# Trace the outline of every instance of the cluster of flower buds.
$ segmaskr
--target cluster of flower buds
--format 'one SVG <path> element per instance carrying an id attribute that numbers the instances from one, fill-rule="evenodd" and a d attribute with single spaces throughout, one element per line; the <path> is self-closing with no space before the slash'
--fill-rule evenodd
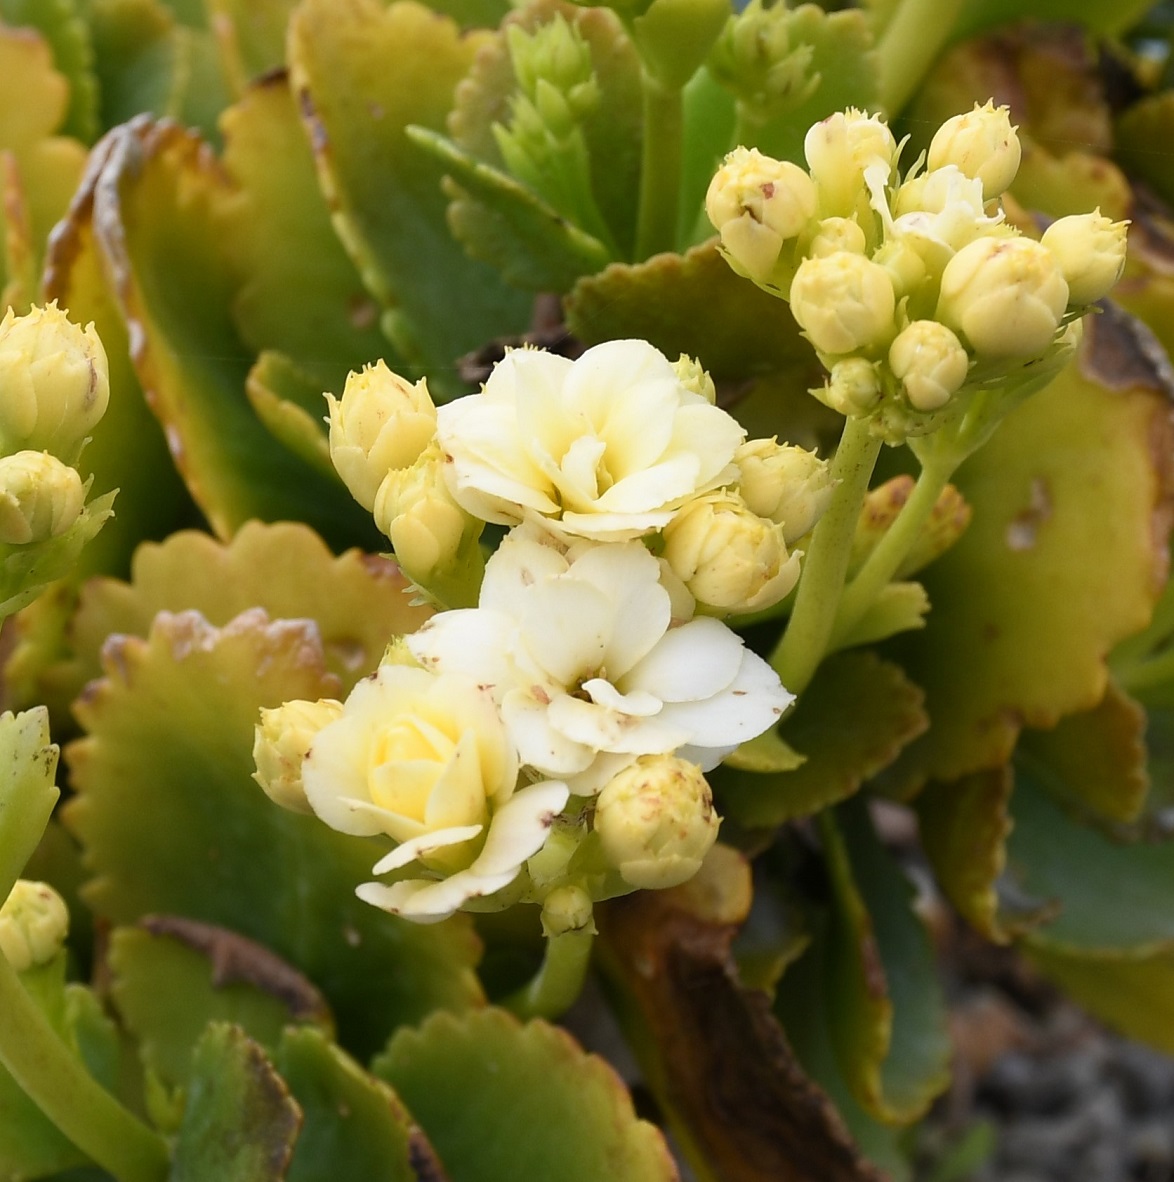
<path id="1" fill-rule="evenodd" d="M 1089 305 L 1107 294 L 1124 269 L 1126 224 L 1092 213 L 1061 218 L 1035 242 L 1007 223 L 999 203 L 1019 166 L 1020 146 L 1006 109 L 987 104 L 947 121 L 935 134 L 926 156 L 902 175 L 898 168 L 900 147 L 881 118 L 849 109 L 812 127 L 805 140 L 806 170 L 741 147 L 730 154 L 713 179 L 705 202 L 708 216 L 720 235 L 721 248 L 733 269 L 790 302 L 793 315 L 831 375 L 817 396 L 842 414 L 871 417 L 877 432 L 893 441 L 934 430 L 961 407 L 960 394 L 1063 361 L 1076 341 L 1069 328 Z"/>
<path id="2" fill-rule="evenodd" d="M 502 907 L 520 899 L 561 901 L 543 923 L 561 932 L 587 902 L 639 887 L 670 887 L 693 875 L 716 836 L 718 821 L 704 774 L 738 746 L 774 725 L 793 700 L 771 668 L 718 617 L 770 607 L 791 589 L 799 572 L 795 543 L 812 529 L 832 495 L 826 464 L 808 452 L 770 439 L 753 440 L 716 402 L 709 374 L 687 357 L 673 363 L 644 341 L 617 341 L 594 347 L 574 361 L 532 348 L 507 353 L 478 393 L 435 408 L 422 383 L 413 386 L 378 365 L 353 378 L 330 409 L 332 455 L 349 488 L 376 515 L 408 570 L 430 538 L 430 559 L 444 565 L 487 521 L 509 529 L 479 575 L 472 605 L 442 611 L 389 649 L 379 669 L 344 701 L 292 702 L 263 713 L 254 748 L 258 781 L 277 804 L 316 815 L 344 833 L 385 836 L 397 844 L 373 871 L 392 880 L 365 884 L 363 899 L 421 922 L 442 918 L 458 908 Z M 450 512 L 477 524 L 473 531 L 446 524 Z"/>
<path id="3" fill-rule="evenodd" d="M 18 973 L 50 962 L 62 952 L 69 927 L 68 909 L 60 895 L 51 887 L 43 883 L 21 879 L 15 883 L 8 897 L 0 907 L 0 953 Z"/>
<path id="4" fill-rule="evenodd" d="M 76 465 L 91 432 L 105 413 L 109 397 L 108 367 L 103 347 L 92 325 L 80 329 L 53 303 L 18 317 L 10 308 L 0 325 L 0 549 L 5 575 L 0 581 L 0 612 L 7 614 L 31 600 L 47 583 L 68 573 L 82 548 L 109 516 L 112 494 L 86 506 L 89 482 L 83 482 Z"/>

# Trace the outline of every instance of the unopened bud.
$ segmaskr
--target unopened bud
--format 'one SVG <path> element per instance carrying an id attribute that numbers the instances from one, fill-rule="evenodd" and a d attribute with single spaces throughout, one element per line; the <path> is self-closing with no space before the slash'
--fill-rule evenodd
<path id="1" fill-rule="evenodd" d="M 343 704 L 330 698 L 318 701 L 293 700 L 275 708 L 263 708 L 260 712 L 260 722 L 256 725 L 253 752 L 256 769 L 252 776 L 273 802 L 291 811 L 311 814 L 302 782 L 302 766 L 316 736 L 325 726 L 342 716 Z"/>
<path id="2" fill-rule="evenodd" d="M 894 339 L 889 351 L 889 365 L 895 377 L 902 381 L 905 393 L 913 407 L 919 411 L 930 412 L 940 409 L 963 384 L 969 371 L 970 359 L 957 337 L 948 327 L 936 321 L 920 320 L 911 323 Z"/>
<path id="3" fill-rule="evenodd" d="M 549 893 L 543 901 L 541 920 L 544 936 L 553 937 L 572 932 L 595 932 L 592 899 L 582 887 L 569 885 L 557 888 Z"/>
<path id="4" fill-rule="evenodd" d="M 341 400 L 328 393 L 330 431 L 329 442 L 332 462 L 354 498 L 369 511 L 373 509 L 378 488 L 389 470 L 410 467 L 433 438 L 436 424 L 436 411 L 423 378 L 413 385 L 391 371 L 382 360 L 348 376 Z"/>
<path id="5" fill-rule="evenodd" d="M 1042 354 L 1052 342 L 1068 304 L 1069 290 L 1058 263 L 1047 248 L 1031 239 L 982 237 L 962 248 L 948 263 L 942 275 L 940 294 L 935 318 L 961 333 L 980 357 L 1025 358 Z"/>
<path id="6" fill-rule="evenodd" d="M 960 538 L 969 524 L 971 513 L 970 507 L 955 486 L 947 484 L 939 495 L 927 520 L 918 533 L 908 553 L 895 573 L 895 579 L 905 579 L 938 558 Z M 915 482 L 910 475 L 900 475 L 867 492 L 856 528 L 849 569 L 857 570 L 873 551 L 896 520 L 915 488 Z"/>
<path id="7" fill-rule="evenodd" d="M 1020 163 L 1021 150 L 1015 127 L 1011 126 L 1009 109 L 1004 106 L 996 107 L 989 101 L 981 107 L 976 104 L 973 110 L 947 120 L 934 135 L 929 148 L 927 162 L 929 169 L 937 169 L 947 165 L 956 165 L 964 175 L 981 181 L 984 200 L 989 200 L 1000 195 L 1012 184 Z"/>
<path id="8" fill-rule="evenodd" d="M 19 450 L 47 451 L 67 463 L 76 462 L 84 441 L 105 413 L 109 397 L 108 360 L 93 324 L 81 329 L 54 302 L 18 318 L 10 308 L 0 325 L 0 449 L 9 452 Z"/>
<path id="9" fill-rule="evenodd" d="M 797 271 L 791 286 L 789 298 L 793 316 L 818 351 L 832 355 L 849 353 L 881 344 L 891 335 L 895 308 L 894 288 L 886 270 L 863 256 L 847 252 L 838 252 L 822 258 L 805 259 Z"/>
<path id="10" fill-rule="evenodd" d="M 890 130 L 881 119 L 851 108 L 845 112 L 837 112 L 810 128 L 804 140 L 804 153 L 817 189 L 821 216 L 852 216 L 862 206 L 867 210 L 868 202 L 863 177 L 866 168 L 880 161 L 889 170 L 896 158 L 897 144 Z"/>
<path id="11" fill-rule="evenodd" d="M 893 286 L 895 295 L 898 300 L 913 293 L 927 277 L 928 267 L 922 253 L 903 237 L 894 237 L 883 243 L 873 255 L 873 261 L 884 268 Z"/>
<path id="12" fill-rule="evenodd" d="M 799 555 L 788 553 L 783 527 L 752 512 L 740 496 L 724 490 L 700 496 L 681 509 L 665 529 L 663 556 L 700 604 L 726 614 L 764 609 L 778 602 L 791 590 L 799 576 Z"/>
<path id="13" fill-rule="evenodd" d="M 816 193 L 810 177 L 798 166 L 762 155 L 757 150 L 739 147 L 729 154 L 710 183 L 706 198 L 706 214 L 719 233 L 723 250 L 735 271 L 759 283 L 768 283 L 779 263 L 784 244 L 801 234 L 816 211 Z"/>
<path id="14" fill-rule="evenodd" d="M 679 381 L 686 389 L 705 398 L 710 404 L 716 404 L 716 389 L 710 374 L 705 370 L 699 361 L 682 353 L 673 367 Z"/>
<path id="15" fill-rule="evenodd" d="M 611 780 L 597 797 L 594 824 L 605 854 L 626 882 L 637 888 L 656 889 L 677 886 L 694 876 L 716 838 L 720 821 L 715 811 L 709 786 L 697 765 L 671 755 L 644 756 Z"/>
<path id="16" fill-rule="evenodd" d="M 47 452 L 21 451 L 11 455 L 0 457 L 0 543 L 11 545 L 27 545 L 60 536 L 76 523 L 84 507 L 85 487 L 77 471 Z"/>
<path id="17" fill-rule="evenodd" d="M 734 461 L 739 471 L 738 490 L 751 512 L 782 526 L 784 543 L 789 546 L 810 532 L 829 504 L 835 487 L 828 464 L 813 453 L 797 446 L 781 444 L 773 438 L 748 440 L 735 451 Z"/>
<path id="18" fill-rule="evenodd" d="M 848 358 L 835 364 L 831 370 L 828 382 L 822 389 L 813 392 L 830 408 L 846 416 L 862 416 L 875 409 L 882 399 L 883 391 L 878 365 L 861 358 Z"/>
<path id="19" fill-rule="evenodd" d="M 865 233 L 857 222 L 852 218 L 830 217 L 819 222 L 817 230 L 807 247 L 807 254 L 812 257 L 822 257 L 842 251 L 863 255 L 867 246 Z"/>
<path id="20" fill-rule="evenodd" d="M 0 908 L 0 952 L 17 973 L 50 962 L 63 947 L 68 932 L 69 916 L 67 907 L 60 895 L 47 884 L 22 879 L 15 883 L 7 899 Z"/>
<path id="21" fill-rule="evenodd" d="M 1099 208 L 1092 213 L 1062 217 L 1046 228 L 1041 240 L 1056 260 L 1068 284 L 1070 304 L 1078 306 L 1092 303 L 1106 296 L 1121 276 L 1126 260 L 1128 221 L 1116 222 L 1100 214 Z"/>

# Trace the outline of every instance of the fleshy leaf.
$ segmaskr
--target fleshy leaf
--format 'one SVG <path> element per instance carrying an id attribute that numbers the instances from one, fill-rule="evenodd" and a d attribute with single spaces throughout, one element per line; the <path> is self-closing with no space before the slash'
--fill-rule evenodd
<path id="1" fill-rule="evenodd" d="M 856 792 L 864 781 L 892 762 L 905 744 L 924 731 L 927 724 L 921 694 L 896 665 L 883 661 L 870 651 L 839 654 L 823 662 L 813 682 L 781 725 L 781 735 L 788 745 L 806 757 L 802 765 L 769 778 L 747 771 L 732 770 L 730 762 L 710 774 L 722 811 L 747 828 L 774 827 L 793 817 L 807 816 Z"/>
<path id="2" fill-rule="evenodd" d="M 111 934 L 108 954 L 111 994 L 125 1027 L 135 1038 L 144 1064 L 169 1088 L 186 1085 L 191 1071 L 193 1050 L 205 1026 L 212 1021 L 233 1023 L 272 1053 L 285 1026 L 294 1021 L 330 1022 L 323 998 L 308 981 L 266 949 L 231 932 L 189 920 L 156 916 L 143 921 L 139 927 L 120 927 Z"/>
<path id="3" fill-rule="evenodd" d="M 385 308 L 384 327 L 402 358 L 426 371 L 436 395 L 463 393 L 453 365 L 458 357 L 500 335 L 523 331 L 529 320 L 530 298 L 506 287 L 496 271 L 468 259 L 448 229 L 440 183 L 443 167 L 406 137 L 404 129 L 410 123 L 441 131 L 456 88 L 487 34 L 462 34 L 455 23 L 410 0 L 401 0 L 386 8 L 375 0 L 304 0 L 291 23 L 289 51 L 292 82 L 317 160 L 320 182 L 333 211 L 335 227 L 369 289 Z"/>
<path id="4" fill-rule="evenodd" d="M 289 1027 L 285 1032 L 274 1059 L 303 1113 L 303 1122 L 287 1177 L 290 1182 L 316 1182 L 330 1176 L 374 1182 L 446 1182 L 447 1177 L 428 1140 L 389 1086 L 368 1074 L 313 1027 Z"/>
<path id="5" fill-rule="evenodd" d="M 162 116 L 176 114 L 182 101 L 183 53 L 178 39 L 175 19 L 161 0 L 89 0 L 87 7 L 94 52 L 102 126 L 108 128 L 127 121 L 144 112 Z"/>
<path id="6" fill-rule="evenodd" d="M 59 751 L 50 741 L 47 712 L 42 706 L 17 714 L 6 712 L 0 716 L 0 751 L 4 752 L 0 766 L 0 902 L 6 899 L 40 841 L 60 792 L 54 784 Z"/>
<path id="7" fill-rule="evenodd" d="M 622 1082 L 602 1059 L 584 1053 L 567 1033 L 537 1019 L 524 1025 L 503 1010 L 491 1008 L 457 1015 L 437 1012 L 418 1028 L 400 1030 L 373 1064 L 374 1073 L 391 1083 L 429 1137 L 451 1175 L 465 1182 L 506 1182 L 526 1178 L 558 1178 L 567 1182 L 594 1182 L 609 1176 L 637 1182 L 675 1182 L 678 1176 L 662 1137 L 654 1127 L 636 1117 Z"/>
<path id="8" fill-rule="evenodd" d="M 1174 203 L 1174 172 L 1167 154 L 1154 150 L 1155 144 L 1163 143 L 1174 127 L 1174 92 L 1165 90 L 1141 99 L 1126 110 L 1115 124 L 1115 142 L 1117 158 L 1131 174 L 1143 180 L 1168 203 Z"/>
<path id="9" fill-rule="evenodd" d="M 389 917 L 353 896 L 386 846 L 336 833 L 312 816 L 290 813 L 273 805 L 252 781 L 252 736 L 259 708 L 294 698 L 314 699 L 339 693 L 339 682 L 327 673 L 317 630 L 309 621 L 270 621 L 256 609 L 217 631 L 195 612 L 158 615 L 147 639 L 114 637 L 104 649 L 105 680 L 93 683 L 75 710 L 89 736 L 70 745 L 68 756 L 76 792 L 66 815 L 94 874 L 83 893 L 97 914 L 121 924 L 151 913 L 185 916 L 232 929 L 266 945 L 322 988 L 338 1017 L 342 1043 L 368 1053 L 399 1022 L 414 1021 L 438 1006 L 462 1007 L 480 999 L 472 967 L 478 949 L 465 917 L 426 929 Z"/>
<path id="10" fill-rule="evenodd" d="M 320 418 L 325 411 L 321 389 L 340 391 L 348 371 L 383 357 L 394 370 L 399 363 L 378 327 L 379 311 L 334 232 L 327 204 L 318 186 L 313 157 L 284 72 L 271 74 L 252 86 L 220 119 L 225 142 L 223 164 L 238 190 L 227 199 L 223 217 L 228 252 L 240 279 L 233 300 L 234 321 L 242 339 L 256 352 L 271 349 L 283 353 L 320 385 L 316 410 Z"/>
<path id="11" fill-rule="evenodd" d="M 246 382 L 246 391 L 249 401 L 259 420 L 274 437 L 307 464 L 328 477 L 338 478 L 330 456 L 328 435 L 321 421 L 323 415 L 308 410 L 305 404 L 313 405 L 318 413 L 323 399 L 318 383 L 313 382 L 282 354 L 265 351 L 250 370 Z"/>
<path id="12" fill-rule="evenodd" d="M 969 0 L 961 9 L 954 36 L 960 38 L 1000 25 L 1029 20 L 1063 22 L 1081 26 L 1091 31 L 1107 34 L 1121 33 L 1135 23 L 1153 5 L 1147 0 L 1127 0 L 1107 6 L 1099 0 Z"/>
<path id="13" fill-rule="evenodd" d="M 297 0 L 205 0 L 211 26 L 216 37 L 222 68 L 239 94 L 249 82 L 283 65 L 286 30 L 291 13 L 296 8 Z"/>
<path id="14" fill-rule="evenodd" d="M 599 914 L 604 957 L 619 1018 L 675 1135 L 700 1176 L 719 1177 L 727 1182 L 880 1182 L 880 1172 L 860 1155 L 827 1097 L 806 1077 L 772 1011 L 766 992 L 743 987 L 729 947 L 738 923 L 746 914 L 714 914 L 687 886 L 669 891 L 643 892 L 608 904 Z"/>
<path id="15" fill-rule="evenodd" d="M 228 537 L 247 519 L 305 519 L 329 537 L 350 541 L 367 526 L 367 515 L 340 486 L 307 467 L 273 439 L 257 419 L 245 397 L 245 382 L 252 358 L 229 319 L 237 284 L 225 245 L 223 216 L 230 188 L 199 137 L 176 126 L 141 119 L 112 132 L 104 143 L 108 154 L 103 168 L 91 172 L 94 195 L 93 223 L 133 342 L 132 357 L 147 398 L 167 433 L 174 458 L 194 498 L 219 536 Z"/>
<path id="16" fill-rule="evenodd" d="M 988 444 L 963 465 L 954 481 L 973 508 L 973 522 L 958 543 L 922 575 L 933 606 L 926 628 L 895 642 L 891 650 L 925 692 L 932 728 L 907 748 L 885 780 L 890 790 L 906 794 L 931 778 L 949 781 L 1007 761 L 1021 726 L 1051 727 L 1067 714 L 1095 707 L 1108 685 L 1105 658 L 1112 645 L 1146 625 L 1163 579 L 1166 559 L 1163 522 L 1168 491 L 1169 411 L 1161 370 L 1153 364 L 1153 340 L 1134 319 L 1112 309 L 1090 319 L 1081 355 L 1052 384 L 1011 413 Z"/>
<path id="17" fill-rule="evenodd" d="M 834 822 L 821 828 L 834 898 L 830 931 L 828 998 L 831 1035 L 839 1063 L 856 1101 L 874 1118 L 887 1123 L 909 1123 L 923 1114 L 935 1096 L 949 1084 L 950 1043 L 943 1000 L 927 932 L 912 908 L 913 887 L 880 844 L 863 804 L 858 801 L 838 811 L 838 832 Z"/>
<path id="18" fill-rule="evenodd" d="M 170 1182 L 206 1182 L 214 1178 L 221 1182 L 280 1182 L 285 1178 L 301 1118 L 299 1107 L 261 1047 L 237 1027 L 226 1024 L 210 1025 L 195 1048 L 190 1093 L 175 1147 Z"/>

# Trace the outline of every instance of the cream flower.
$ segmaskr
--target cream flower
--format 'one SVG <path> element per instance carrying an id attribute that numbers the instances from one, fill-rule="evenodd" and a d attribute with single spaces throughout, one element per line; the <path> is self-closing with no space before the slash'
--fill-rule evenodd
<path id="1" fill-rule="evenodd" d="M 611 541 L 632 539 L 663 527 L 686 499 L 732 480 L 731 458 L 745 434 L 735 419 L 683 385 L 672 364 L 647 342 L 633 340 L 608 342 L 589 349 L 576 362 L 541 350 L 513 350 L 495 367 L 480 394 L 456 400 L 439 409 L 437 435 L 449 460 L 445 473 L 456 501 L 474 516 L 501 524 L 517 524 L 529 513 L 539 515 L 566 535 Z"/>
<path id="2" fill-rule="evenodd" d="M 638 542 L 565 548 L 533 524 L 511 532 L 488 563 L 479 608 L 441 613 L 407 639 L 410 649 L 424 667 L 468 676 L 492 692 L 523 762 L 544 775 L 567 781 L 573 794 L 592 794 L 639 755 L 676 753 L 708 770 L 742 742 L 772 726 L 793 699 L 764 660 L 745 649 L 740 638 L 717 619 L 697 618 L 674 624 L 673 598 L 661 580 L 661 564 Z"/>
<path id="3" fill-rule="evenodd" d="M 318 731 L 301 766 L 306 802 L 323 821 L 341 832 L 359 835 L 385 834 L 400 844 L 373 868 L 377 875 L 420 863 L 429 877 L 387 884 L 369 883 L 358 888 L 359 897 L 389 911 L 424 922 L 442 919 L 471 899 L 492 894 L 513 882 L 526 859 L 540 849 L 569 792 L 564 784 L 541 783 L 516 791 L 518 759 L 492 701 L 473 684 L 459 677 L 440 676 L 404 665 L 384 665 L 354 688 L 338 718 Z"/>

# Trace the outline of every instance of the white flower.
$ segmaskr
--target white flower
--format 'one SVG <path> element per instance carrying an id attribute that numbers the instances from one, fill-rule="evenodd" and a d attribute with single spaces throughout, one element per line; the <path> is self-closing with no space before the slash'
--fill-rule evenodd
<path id="1" fill-rule="evenodd" d="M 354 688 L 338 718 L 317 732 L 301 766 L 306 802 L 332 828 L 355 835 L 387 834 L 400 845 L 374 866 L 374 874 L 385 874 L 419 862 L 430 875 L 391 884 L 367 883 L 358 888 L 359 897 L 389 911 L 424 922 L 442 919 L 470 900 L 500 891 L 516 878 L 525 860 L 540 849 L 569 792 L 564 784 L 544 782 L 516 791 L 518 759 L 491 699 L 468 681 L 402 665 L 384 665 Z"/>
<path id="2" fill-rule="evenodd" d="M 772 726 L 793 699 L 764 660 L 745 649 L 740 637 L 714 618 L 697 618 L 674 624 L 673 598 L 661 581 L 661 564 L 639 542 L 564 547 L 531 524 L 509 534 L 487 565 L 479 608 L 441 613 L 407 639 L 411 651 L 425 667 L 469 676 L 493 694 L 524 764 L 568 783 L 573 794 L 592 794 L 639 755 L 677 753 L 708 771 L 739 744 Z"/>
<path id="3" fill-rule="evenodd" d="M 671 363 L 647 342 L 633 340 L 608 342 L 589 349 L 574 362 L 550 353 L 527 349 L 511 351 L 494 369 L 480 394 L 459 399 L 439 408 L 437 434 L 448 459 L 446 478 L 458 503 L 477 518 L 502 524 L 516 524 L 529 513 L 540 515 L 565 534 L 602 540 L 629 540 L 663 527 L 686 499 L 732 480 L 731 458 L 746 433 L 731 416 L 684 386 Z"/>

